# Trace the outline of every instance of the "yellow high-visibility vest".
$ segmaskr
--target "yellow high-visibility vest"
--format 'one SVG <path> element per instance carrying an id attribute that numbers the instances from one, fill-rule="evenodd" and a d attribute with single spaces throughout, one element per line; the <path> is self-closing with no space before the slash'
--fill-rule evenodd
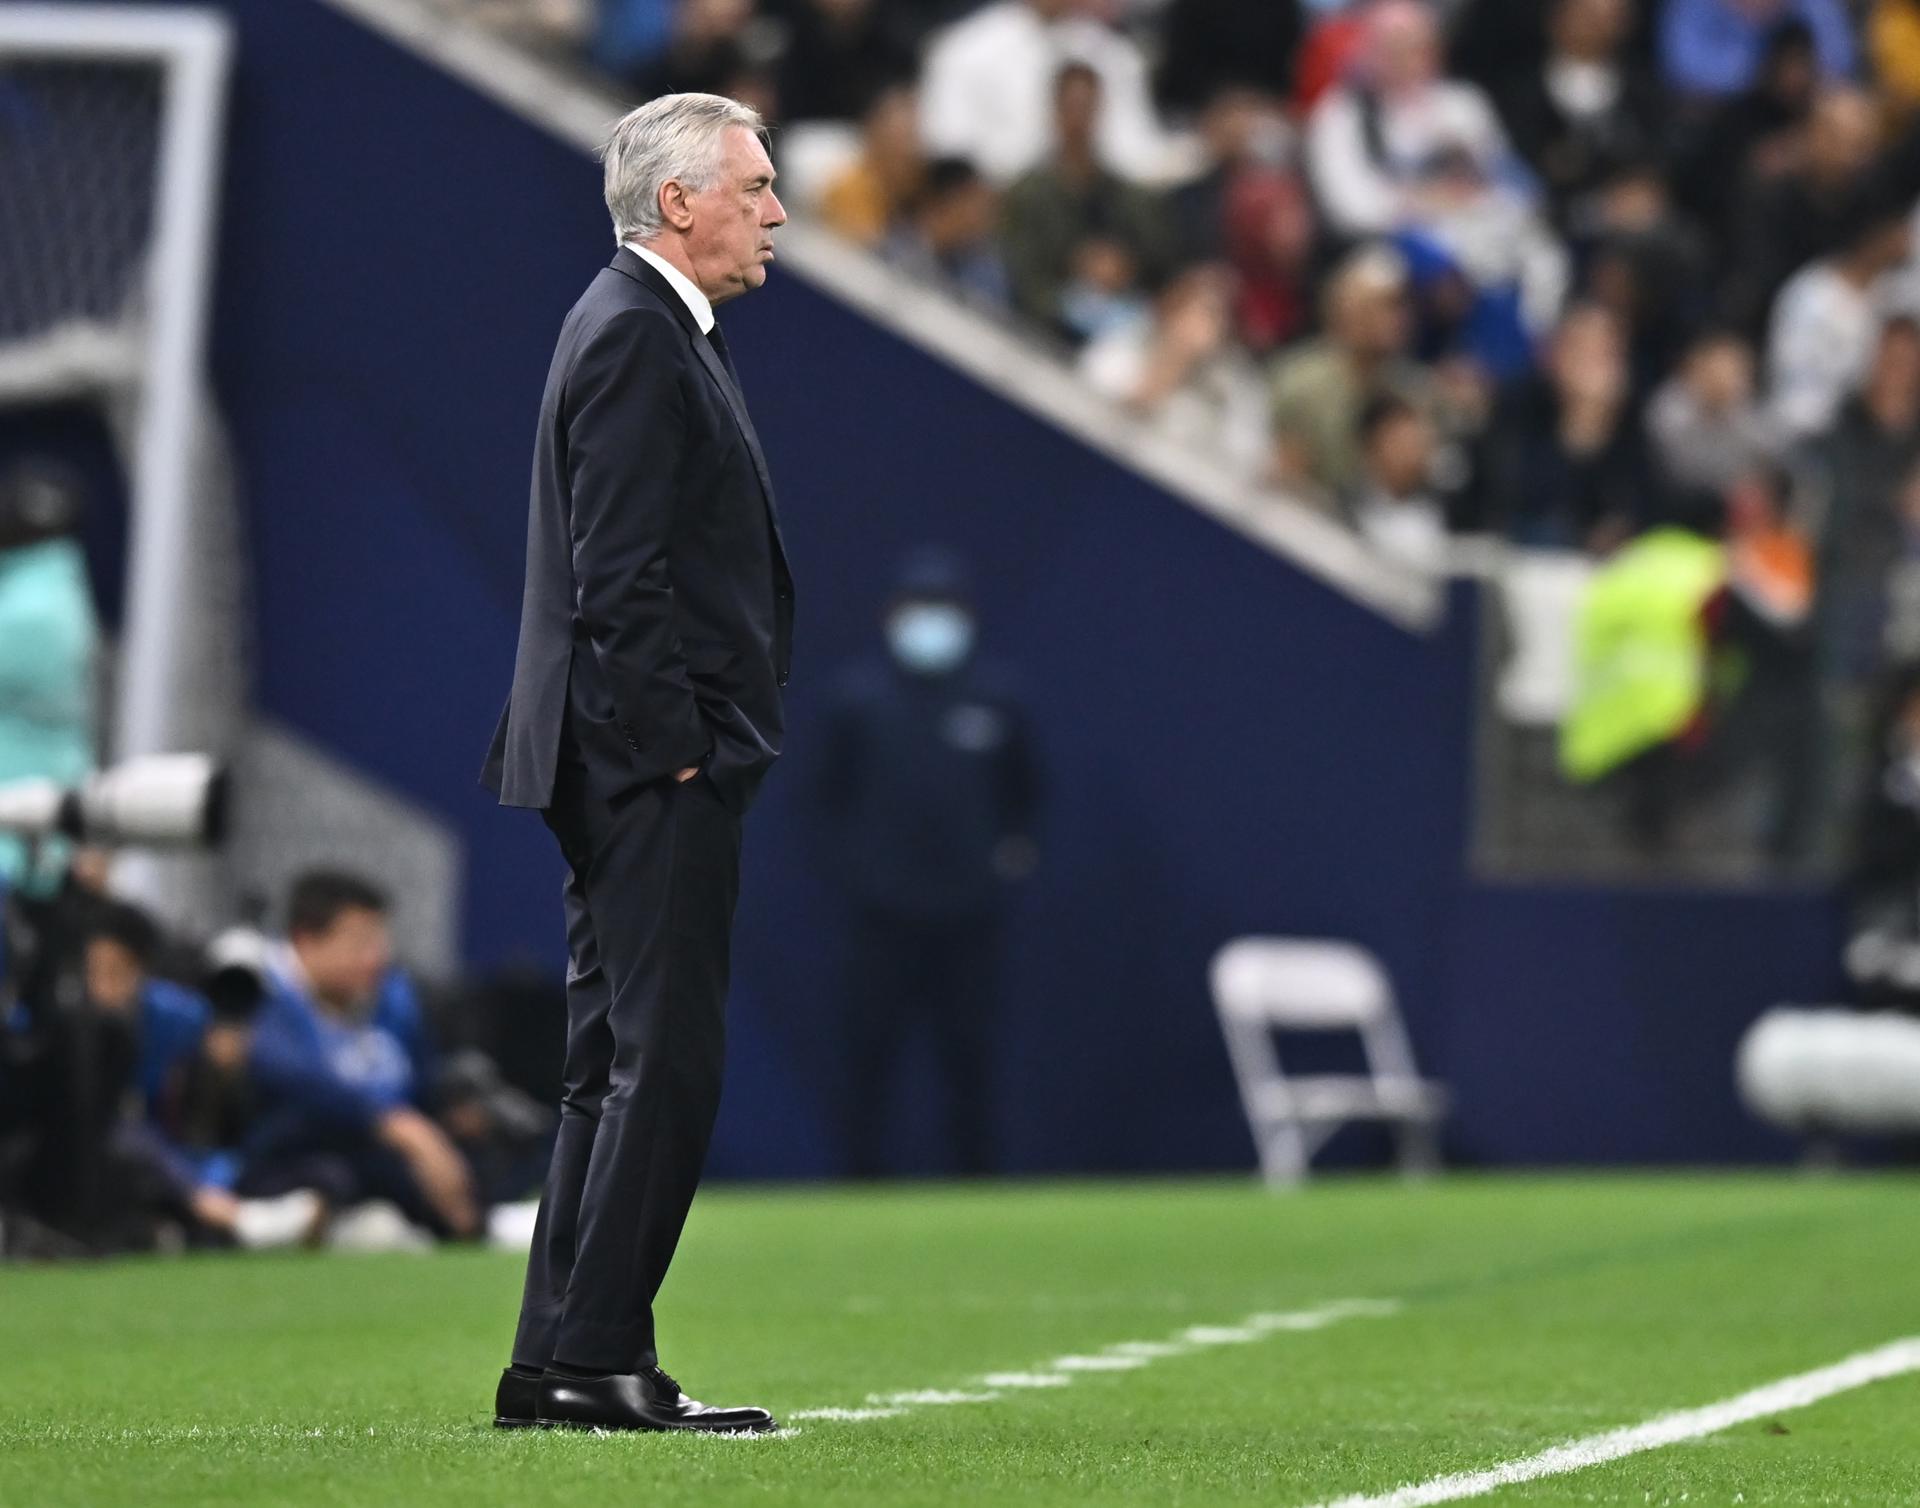
<path id="1" fill-rule="evenodd" d="M 1593 782 L 1639 754 L 1668 741 L 1684 730 L 1700 709 L 1708 691 L 1709 645 L 1701 611 L 1727 577 L 1726 552 L 1721 544 L 1675 526 L 1651 530 L 1622 549 L 1593 577 L 1579 608 L 1575 634 L 1576 684 L 1572 707 L 1561 727 L 1559 749 L 1562 771 L 1575 783 Z"/>

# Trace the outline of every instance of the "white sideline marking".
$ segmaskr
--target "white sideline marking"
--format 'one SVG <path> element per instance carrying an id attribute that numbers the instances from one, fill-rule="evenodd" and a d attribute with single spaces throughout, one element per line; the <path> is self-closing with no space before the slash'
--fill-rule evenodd
<path id="1" fill-rule="evenodd" d="M 1399 1301 L 1360 1299 L 1335 1301 L 1314 1310 L 1279 1313 L 1263 1313 L 1250 1316 L 1246 1323 L 1249 1327 L 1262 1330 L 1306 1331 L 1318 1329 L 1348 1318 L 1361 1317 L 1387 1317 L 1399 1311 Z"/>
<path id="2" fill-rule="evenodd" d="M 1920 1337 L 1910 1337 L 1849 1357 L 1833 1365 L 1772 1382 L 1735 1397 L 1702 1407 L 1662 1415 L 1638 1424 L 1578 1439 L 1485 1470 L 1447 1475 L 1377 1495 L 1358 1494 L 1334 1500 L 1315 1508 L 1414 1508 L 1481 1495 L 1501 1487 L 1571 1472 L 1672 1444 L 1714 1434 L 1745 1422 L 1801 1408 L 1835 1395 L 1920 1370 Z"/>
<path id="3" fill-rule="evenodd" d="M 1186 1354 L 1191 1350 L 1190 1346 L 1172 1342 L 1136 1342 L 1117 1343 L 1105 1348 L 1106 1353 L 1116 1356 L 1141 1358 L 1147 1360 L 1158 1360 Z"/>
<path id="4" fill-rule="evenodd" d="M 785 1417 L 792 1419 L 811 1419 L 837 1421 L 859 1421 L 895 1417 L 908 1412 L 904 1407 L 855 1408 L 823 1407 L 819 1408 L 789 1411 Z"/>
<path id="5" fill-rule="evenodd" d="M 1302 1311 L 1254 1314 L 1235 1326 L 1193 1326 L 1167 1341 L 1122 1341 L 1105 1347 L 1097 1353 L 1059 1357 L 1036 1370 L 987 1373 L 975 1380 L 985 1391 L 926 1389 L 867 1395 L 866 1407 L 846 1408 L 827 1407 L 788 1411 L 788 1418 L 843 1422 L 861 1422 L 898 1417 L 920 1407 L 983 1403 L 1000 1400 L 1008 1390 L 1068 1387 L 1080 1375 L 1138 1370 L 1160 1360 L 1193 1354 L 1198 1347 L 1254 1342 L 1276 1333 L 1314 1331 L 1350 1318 L 1385 1317 L 1399 1312 L 1400 1304 L 1392 1300 L 1346 1299 Z"/>
<path id="6" fill-rule="evenodd" d="M 1029 1389 L 1067 1386 L 1073 1381 L 1069 1376 L 1052 1372 L 997 1372 L 987 1374 L 980 1380 L 991 1388 Z"/>
<path id="7" fill-rule="evenodd" d="M 869 1395 L 869 1403 L 900 1409 L 917 1406 L 941 1406 L 995 1401 L 1001 1394 L 990 1390 L 985 1392 L 956 1390 L 924 1389 L 905 1391 L 882 1395 Z"/>
<path id="8" fill-rule="evenodd" d="M 1249 1326 L 1233 1327 L 1209 1326 L 1194 1326 L 1183 1332 L 1180 1338 L 1191 1345 L 1200 1346 L 1247 1343 L 1264 1338 L 1269 1331 Z M 1310 1326 L 1302 1324 L 1296 1328 L 1320 1328 L 1318 1324 Z"/>

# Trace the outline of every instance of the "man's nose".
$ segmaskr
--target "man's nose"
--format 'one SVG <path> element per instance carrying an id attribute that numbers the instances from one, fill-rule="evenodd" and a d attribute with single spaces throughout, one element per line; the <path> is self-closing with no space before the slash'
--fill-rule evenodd
<path id="1" fill-rule="evenodd" d="M 766 199 L 766 214 L 763 218 L 763 225 L 767 228 L 777 228 L 785 223 L 787 217 L 778 196 L 769 190 Z"/>

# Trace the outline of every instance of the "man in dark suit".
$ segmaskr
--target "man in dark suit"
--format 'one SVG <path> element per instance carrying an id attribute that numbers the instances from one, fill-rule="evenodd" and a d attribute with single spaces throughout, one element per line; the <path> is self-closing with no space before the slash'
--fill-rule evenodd
<path id="1" fill-rule="evenodd" d="M 512 1358 L 496 1393 L 496 1424 L 730 1431 L 774 1429 L 765 1409 L 709 1407 L 687 1398 L 658 1365 L 652 1311 L 700 1176 L 719 1099 L 731 922 L 737 893 L 740 821 L 781 747 L 794 596 L 765 462 L 712 306 L 762 285 L 782 211 L 755 112 L 717 95 L 671 95 L 642 106 L 617 124 L 605 152 L 606 197 L 621 248 L 567 316 L 547 380 L 536 444 L 521 625 L 513 686 L 482 776 L 504 805 L 540 809 L 569 866 L 564 895 L 570 961 L 563 1117 L 535 1232 Z"/>

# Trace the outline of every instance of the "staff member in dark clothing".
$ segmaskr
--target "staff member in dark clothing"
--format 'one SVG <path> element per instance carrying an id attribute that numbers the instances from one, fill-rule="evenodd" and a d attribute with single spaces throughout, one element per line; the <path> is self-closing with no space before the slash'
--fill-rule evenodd
<path id="1" fill-rule="evenodd" d="M 766 1432 L 775 1422 L 763 1408 L 713 1408 L 687 1398 L 658 1364 L 653 1309 L 699 1181 L 719 1102 L 730 950 L 743 816 L 782 746 L 793 597 L 767 466 L 713 306 L 762 286 L 783 213 L 755 111 L 717 95 L 669 95 L 642 106 L 618 122 L 605 150 L 605 196 L 621 249 L 567 315 L 546 383 L 536 441 L 521 626 L 512 691 L 482 777 L 507 806 L 541 809 L 567 862 L 568 1014 L 562 1117 L 535 1231 L 512 1360 L 496 1391 L 496 1424 Z"/>
<path id="2" fill-rule="evenodd" d="M 1920 1016 L 1920 666 L 1904 666 L 1890 680 L 1876 721 L 1874 754 L 1878 762 L 1858 815 L 1846 880 L 1852 915 L 1844 963 L 1859 1002 L 1867 1008 L 1898 1010 Z"/>
<path id="3" fill-rule="evenodd" d="M 888 1088 L 907 1040 L 917 1031 L 930 1035 L 946 1090 L 946 1125 L 959 1171 L 976 1175 L 992 1168 L 991 1073 L 1002 925 L 1008 885 L 1032 869 L 1037 792 L 1036 757 L 1024 710 L 974 662 L 976 620 L 964 573 L 955 559 L 931 551 L 910 561 L 884 617 L 887 662 L 858 666 L 848 677 L 826 734 L 819 797 L 832 829 L 849 910 L 848 1063 L 851 1081 L 843 1129 L 847 1165 L 857 1177 L 881 1174 Z"/>

